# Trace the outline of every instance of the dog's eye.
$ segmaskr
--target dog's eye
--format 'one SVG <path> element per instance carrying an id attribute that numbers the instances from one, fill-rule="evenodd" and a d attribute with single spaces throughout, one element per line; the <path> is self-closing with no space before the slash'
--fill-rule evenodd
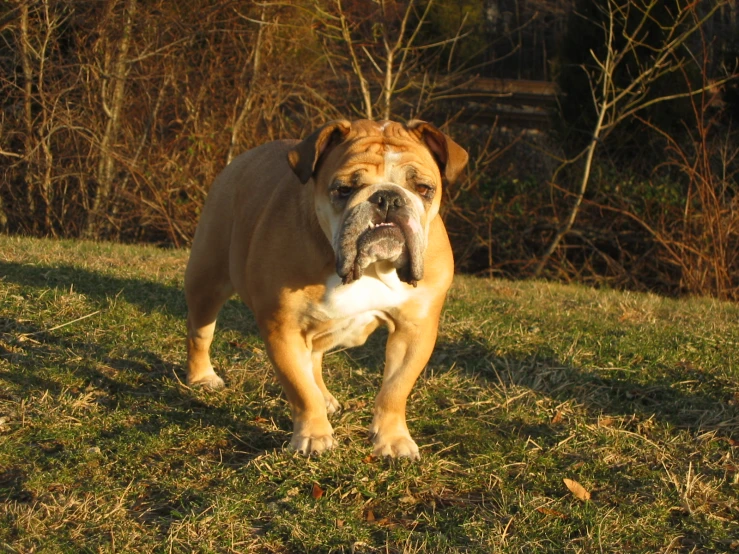
<path id="1" fill-rule="evenodd" d="M 351 195 L 353 191 L 352 187 L 345 185 L 339 185 L 335 190 L 336 194 L 339 199 L 346 199 Z"/>
<path id="2" fill-rule="evenodd" d="M 426 199 L 430 199 L 433 198 L 435 190 L 434 187 L 424 183 L 416 183 L 416 190 L 420 195 Z"/>

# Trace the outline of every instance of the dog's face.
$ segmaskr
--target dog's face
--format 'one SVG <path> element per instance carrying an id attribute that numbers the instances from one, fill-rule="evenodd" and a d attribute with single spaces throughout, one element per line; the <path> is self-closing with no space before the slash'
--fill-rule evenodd
<path id="1" fill-rule="evenodd" d="M 298 176 L 305 182 L 313 177 L 315 211 L 319 222 L 336 255 L 336 271 L 346 284 L 359 279 L 367 267 L 378 261 L 389 261 L 396 268 L 400 279 L 414 285 L 423 278 L 423 259 L 428 240 L 430 222 L 438 215 L 442 192 L 442 170 L 447 181 L 454 181 L 468 160 L 466 152 L 438 129 L 424 122 L 411 122 L 407 125 L 391 122 L 374 122 L 365 120 L 352 123 L 341 121 L 328 124 L 299 144 L 290 152 L 289 161 Z"/>

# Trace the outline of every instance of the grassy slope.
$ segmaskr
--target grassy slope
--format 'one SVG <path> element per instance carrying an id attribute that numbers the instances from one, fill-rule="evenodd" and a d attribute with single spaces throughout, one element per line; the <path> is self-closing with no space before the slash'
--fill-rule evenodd
<path id="1" fill-rule="evenodd" d="M 409 425 L 425 456 L 420 463 L 373 460 L 365 432 L 380 379 L 383 337 L 372 338 L 366 347 L 327 356 L 327 383 L 346 409 L 333 421 L 341 448 L 318 459 L 304 459 L 284 451 L 290 419 L 249 312 L 234 299 L 223 309 L 213 359 L 230 386 L 210 395 L 182 385 L 184 303 L 180 289 L 187 252 L 91 243 L 0 238 L 0 550 L 15 552 L 165 552 L 343 552 L 726 551 L 739 546 L 739 406 L 739 306 L 703 299 L 682 300 L 534 282 L 515 283 L 458 277 L 448 300 L 436 351 L 409 404 Z M 578 480 L 593 496 L 587 503 L 576 499 L 563 484 L 563 478 Z M 92 316 L 56 329 L 51 329 L 95 312 Z"/>

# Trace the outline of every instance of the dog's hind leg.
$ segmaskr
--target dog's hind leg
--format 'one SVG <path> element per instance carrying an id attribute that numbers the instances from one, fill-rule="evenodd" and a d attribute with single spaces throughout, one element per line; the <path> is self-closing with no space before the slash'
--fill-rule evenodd
<path id="1" fill-rule="evenodd" d="M 325 400 L 327 412 L 329 415 L 338 412 L 341 408 L 340 404 L 337 400 L 328 390 L 323 380 L 322 373 L 322 366 L 323 352 L 313 352 L 312 356 L 313 372 L 314 380 L 321 391 Z"/>
<path id="2" fill-rule="evenodd" d="M 185 292 L 188 309 L 187 324 L 187 385 L 217 389 L 224 386 L 224 382 L 214 371 L 209 354 L 209 349 L 213 338 L 217 315 L 223 305 L 233 293 L 233 288 L 230 282 L 217 282 L 224 277 L 224 272 L 216 272 L 210 271 L 202 265 L 203 259 L 195 260 L 191 257 L 185 276 Z"/>

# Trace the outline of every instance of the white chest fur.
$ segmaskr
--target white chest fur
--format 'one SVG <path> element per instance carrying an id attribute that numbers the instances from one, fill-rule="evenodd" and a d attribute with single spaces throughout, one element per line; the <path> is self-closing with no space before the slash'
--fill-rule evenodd
<path id="1" fill-rule="evenodd" d="M 337 275 L 331 275 L 326 284 L 326 291 L 320 303 L 314 307 L 314 316 L 325 322 L 329 322 L 329 328 L 322 331 L 320 335 L 330 343 L 329 349 L 339 346 L 354 346 L 363 344 L 367 336 L 366 329 L 374 322 L 390 322 L 389 311 L 401 305 L 408 299 L 410 292 L 409 287 L 401 282 L 393 268 L 376 268 L 384 264 L 380 263 L 372 265 L 359 280 L 344 286 Z"/>
<path id="2" fill-rule="evenodd" d="M 409 288 L 400 281 L 394 269 L 379 271 L 377 267 L 384 264 L 378 263 L 368 269 L 360 279 L 348 285 L 343 285 L 338 275 L 331 275 L 326 284 L 326 290 L 319 309 L 328 319 L 340 319 L 357 316 L 369 312 L 385 311 L 400 305 L 408 299 L 409 293 Z"/>

